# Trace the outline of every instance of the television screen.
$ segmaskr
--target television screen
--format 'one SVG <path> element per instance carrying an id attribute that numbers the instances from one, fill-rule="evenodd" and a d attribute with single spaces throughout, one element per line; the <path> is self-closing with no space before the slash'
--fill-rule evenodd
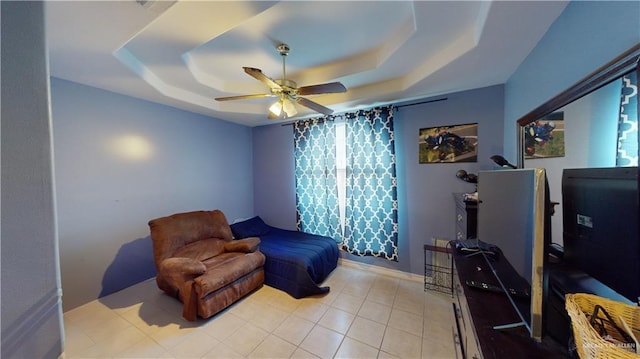
<path id="1" fill-rule="evenodd" d="M 640 240 L 638 234 L 639 197 L 638 192 L 638 167 L 614 167 L 612 168 L 598 168 L 564 169 L 562 182 L 564 259 L 567 263 L 588 274 L 635 303 L 640 296 Z"/>
<path id="2" fill-rule="evenodd" d="M 545 169 L 517 169 L 513 170 L 480 171 L 478 182 L 478 240 L 497 246 L 500 250 L 500 254 L 497 258 L 484 256 L 508 296 L 514 282 L 512 270 L 500 270 L 505 266 L 494 265 L 495 261 L 507 261 L 519 276 L 526 281 L 530 295 L 524 302 L 522 298 L 509 297 L 511 302 L 533 338 L 540 341 L 542 336 L 542 312 L 544 273 L 543 268 L 545 248 L 545 242 L 549 240 L 546 230 L 548 195 Z"/>

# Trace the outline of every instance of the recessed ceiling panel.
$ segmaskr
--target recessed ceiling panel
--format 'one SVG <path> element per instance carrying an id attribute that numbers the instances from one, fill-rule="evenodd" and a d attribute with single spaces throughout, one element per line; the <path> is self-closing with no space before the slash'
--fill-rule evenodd
<path id="1" fill-rule="evenodd" d="M 311 99 L 338 112 L 368 105 L 400 101 L 504 83 L 536 44 L 566 5 L 567 1 L 178 1 L 159 10 L 128 1 L 92 1 L 46 2 L 46 22 L 51 74 L 57 77 L 251 126 L 269 123 L 266 106 L 273 99 L 251 99 L 244 101 L 216 102 L 215 97 L 268 92 L 267 86 L 243 72 L 242 66 L 259 68 L 272 79 L 282 78 L 282 63 L 275 46 L 286 42 L 291 49 L 287 59 L 287 78 L 303 86 L 340 80 L 347 88 L 347 93 L 313 95 Z M 305 116 L 310 113 L 301 108 L 300 115 Z"/>
<path id="2" fill-rule="evenodd" d="M 250 81 L 242 71 L 241 66 L 257 67 L 274 78 L 281 78 L 282 64 L 276 48 L 279 43 L 287 43 L 291 49 L 290 55 L 286 58 L 288 75 L 293 76 L 301 72 L 313 71 L 317 67 L 325 67 L 331 64 L 343 63 L 348 60 L 357 61 L 360 55 L 365 55 L 370 51 L 384 46 L 386 41 L 398 41 L 392 35 L 409 21 L 413 24 L 413 2 L 335 2 L 331 1 L 317 2 L 289 2 L 285 1 L 263 12 L 232 29 L 189 51 L 188 55 L 193 66 L 206 73 L 217 74 L 224 81 Z M 331 79 L 324 78 L 317 81 L 326 81 Z"/>

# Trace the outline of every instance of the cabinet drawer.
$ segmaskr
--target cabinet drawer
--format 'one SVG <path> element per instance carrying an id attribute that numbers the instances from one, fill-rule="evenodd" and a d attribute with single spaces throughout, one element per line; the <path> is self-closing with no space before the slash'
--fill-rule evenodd
<path id="1" fill-rule="evenodd" d="M 458 193 L 454 193 L 455 207 L 455 240 L 463 240 L 477 237 L 477 206 L 473 204 L 464 201 L 464 194 Z"/>
<path id="2" fill-rule="evenodd" d="M 459 226 L 463 228 L 466 228 L 467 224 L 467 215 L 465 210 L 457 206 L 456 207 L 456 222 L 457 226 Z"/>
<path id="3" fill-rule="evenodd" d="M 463 240 L 468 238 L 467 235 L 467 219 L 465 211 L 459 207 L 456 207 L 456 227 L 455 225 L 456 231 L 456 240 Z"/>
<path id="4" fill-rule="evenodd" d="M 463 358 L 470 359 L 478 359 L 482 358 L 480 347 L 477 341 L 475 330 L 467 303 L 463 288 L 456 271 L 454 269 L 454 291 L 455 299 L 453 305 L 458 335 L 457 342 L 454 337 L 454 343 L 459 346 Z"/>
<path id="5" fill-rule="evenodd" d="M 461 332 L 459 316 L 459 307 L 457 307 L 455 302 L 452 303 L 454 314 L 455 320 L 455 324 L 452 328 L 453 335 L 453 339 L 455 354 L 457 359 L 463 359 L 465 358 L 464 354 L 462 350 L 461 337 L 462 336 Z"/>

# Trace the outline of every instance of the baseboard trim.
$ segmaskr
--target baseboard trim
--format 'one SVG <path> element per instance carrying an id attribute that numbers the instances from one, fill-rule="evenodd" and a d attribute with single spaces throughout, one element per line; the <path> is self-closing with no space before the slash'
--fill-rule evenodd
<path id="1" fill-rule="evenodd" d="M 347 259 L 339 258 L 337 264 L 349 267 L 357 268 L 363 270 L 396 278 L 408 280 L 418 282 L 423 282 L 425 278 L 421 275 L 412 273 L 405 272 L 398 270 L 362 263 Z"/>
<path id="2" fill-rule="evenodd" d="M 30 353 L 26 356 L 31 356 L 47 358 L 57 357 L 63 350 L 63 334 L 60 291 L 56 288 L 54 288 L 37 301 L 34 305 L 27 309 L 11 324 L 7 326 L 8 329 L 6 333 L 2 332 L 1 349 L 1 357 L 24 357 L 26 353 Z M 59 333 L 52 332 L 54 329 Z M 47 351 L 46 345 L 50 346 Z"/>

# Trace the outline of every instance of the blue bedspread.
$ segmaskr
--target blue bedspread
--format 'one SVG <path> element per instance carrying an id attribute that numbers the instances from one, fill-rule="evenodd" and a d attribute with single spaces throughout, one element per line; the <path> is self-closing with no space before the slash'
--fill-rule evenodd
<path id="1" fill-rule="evenodd" d="M 260 250 L 266 257 L 265 268 L 265 284 L 284 291 L 296 298 L 302 298 L 307 296 L 325 293 L 329 291 L 329 287 L 323 287 L 319 286 L 337 266 L 337 261 L 339 256 L 336 242 L 332 238 L 295 231 L 286 230 L 266 225 L 258 216 L 246 221 L 231 225 L 235 238 L 260 237 Z"/>

